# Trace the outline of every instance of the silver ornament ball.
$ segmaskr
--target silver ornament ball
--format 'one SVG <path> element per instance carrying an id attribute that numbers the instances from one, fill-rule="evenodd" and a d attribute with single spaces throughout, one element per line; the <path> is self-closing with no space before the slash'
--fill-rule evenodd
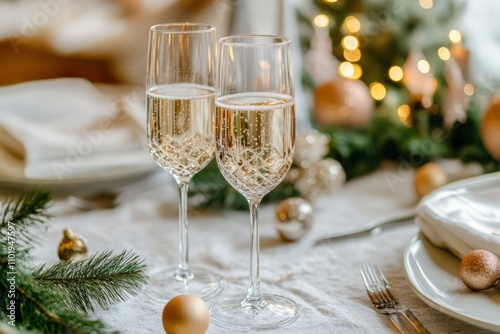
<path id="1" fill-rule="evenodd" d="M 307 200 L 297 197 L 292 197 L 280 202 L 276 208 L 276 216 L 277 220 L 274 225 L 282 238 L 289 241 L 295 241 L 301 238 L 308 233 L 312 226 L 313 222 L 314 214 L 312 205 Z"/>
<path id="2" fill-rule="evenodd" d="M 315 200 L 318 196 L 329 194 L 336 190 L 341 188 L 345 182 L 346 176 L 344 169 L 338 161 L 330 158 L 326 158 L 316 163 L 306 170 L 295 184 L 295 188 L 299 191 L 301 195 L 309 200 Z"/>
<path id="3" fill-rule="evenodd" d="M 311 130 L 301 134 L 297 136 L 294 153 L 294 162 L 302 168 L 308 168 L 319 161 L 327 154 L 329 149 L 328 145 L 331 139 L 325 134 L 323 134 L 315 130 Z"/>

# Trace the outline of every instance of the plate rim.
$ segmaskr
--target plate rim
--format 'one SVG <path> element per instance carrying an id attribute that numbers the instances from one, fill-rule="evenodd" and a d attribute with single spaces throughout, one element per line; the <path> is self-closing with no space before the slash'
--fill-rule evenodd
<path id="1" fill-rule="evenodd" d="M 447 305 L 438 301 L 434 298 L 418 288 L 414 281 L 410 272 L 413 272 L 410 268 L 409 259 L 411 257 L 416 260 L 412 255 L 411 249 L 418 243 L 422 243 L 422 238 L 427 238 L 420 231 L 408 242 L 404 249 L 403 260 L 404 271 L 407 282 L 416 295 L 429 306 L 456 319 L 463 321 L 481 328 L 491 330 L 496 332 L 500 332 L 500 319 L 498 323 L 493 323 L 480 317 L 474 315 L 470 315 L 450 309 Z M 430 244 L 437 249 L 440 249 L 434 245 L 429 241 Z M 425 248 L 421 247 L 425 253 L 426 252 Z M 444 248 L 443 251 L 447 251 Z"/>

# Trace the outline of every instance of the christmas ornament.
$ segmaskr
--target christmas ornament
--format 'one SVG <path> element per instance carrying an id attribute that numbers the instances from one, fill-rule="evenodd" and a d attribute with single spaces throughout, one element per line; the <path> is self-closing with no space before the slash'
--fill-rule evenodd
<path id="1" fill-rule="evenodd" d="M 58 252 L 58 257 L 62 260 L 78 260 L 86 257 L 87 253 L 87 248 L 85 239 L 81 236 L 73 232 L 70 228 L 66 228 L 63 232 L 63 239 L 59 245 Z"/>
<path id="2" fill-rule="evenodd" d="M 317 87 L 314 94 L 314 102 L 313 115 L 316 122 L 320 127 L 325 127 L 338 126 L 352 129 L 365 127 L 372 119 L 374 107 L 374 102 L 370 95 L 368 88 L 362 81 L 350 79 L 336 75 L 329 81 Z"/>
<path id="3" fill-rule="evenodd" d="M 481 138 L 486 149 L 491 156 L 496 160 L 500 160 L 500 97 L 496 97 L 491 103 L 488 107 L 485 112 L 482 120 L 480 132 Z"/>
<path id="4" fill-rule="evenodd" d="M 185 294 L 187 295 L 180 295 L 173 298 L 165 305 L 162 315 L 162 321 L 164 329 L 167 334 L 203 334 L 208 328 L 210 320 L 209 310 L 207 304 L 201 299 L 195 296 Z"/>
<path id="5" fill-rule="evenodd" d="M 448 175 L 442 166 L 436 163 L 427 163 L 416 170 L 414 178 L 414 187 L 416 192 L 419 197 L 423 197 L 434 190 L 448 183 Z"/>
<path id="6" fill-rule="evenodd" d="M 466 255 L 462 260 L 459 269 L 460 277 L 465 285 L 469 288 L 476 291 L 488 289 L 497 284 L 500 279 L 500 261 L 496 255 L 486 250 L 473 250 Z"/>
<path id="7" fill-rule="evenodd" d="M 309 168 L 313 164 L 319 161 L 327 154 L 329 149 L 328 145 L 330 141 L 328 136 L 317 131 L 312 130 L 298 136 L 295 147 L 294 156 L 294 162 L 302 168 Z"/>
<path id="8" fill-rule="evenodd" d="M 280 202 L 276 209 L 276 214 L 277 222 L 274 224 L 280 235 L 283 239 L 290 241 L 295 241 L 303 237 L 311 229 L 314 217 L 313 208 L 309 202 L 299 197 L 293 197 Z"/>
<path id="9" fill-rule="evenodd" d="M 429 64 L 425 59 L 422 53 L 417 50 L 412 50 L 403 66 L 403 73 L 404 73 L 402 81 L 410 94 L 410 101 L 417 101 L 421 102 L 423 106 L 427 108 L 432 105 L 432 98 L 437 87 L 437 82 L 431 69 Z"/>
<path id="10" fill-rule="evenodd" d="M 321 195 L 328 194 L 334 190 L 340 188 L 345 183 L 346 175 L 344 170 L 339 162 L 331 158 L 327 158 L 316 163 L 304 171 L 303 175 L 299 178 L 295 184 L 295 188 L 299 191 L 302 196 L 309 200 L 313 200 Z"/>

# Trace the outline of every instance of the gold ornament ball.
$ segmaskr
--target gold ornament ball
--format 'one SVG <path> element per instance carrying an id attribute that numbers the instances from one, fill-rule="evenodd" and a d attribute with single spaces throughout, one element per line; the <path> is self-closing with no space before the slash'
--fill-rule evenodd
<path id="1" fill-rule="evenodd" d="M 419 197 L 422 197 L 428 194 L 434 190 L 447 184 L 449 180 L 448 179 L 448 175 L 442 166 L 436 163 L 427 163 L 422 166 L 416 170 L 414 178 L 414 187 L 416 192 Z"/>
<path id="2" fill-rule="evenodd" d="M 174 297 L 164 307 L 162 315 L 162 321 L 164 329 L 167 334 L 204 334 L 208 328 L 210 321 L 209 309 L 206 303 L 198 297 L 186 294 Z"/>
<path id="3" fill-rule="evenodd" d="M 354 129 L 358 128 L 362 128 L 369 124 L 373 116 L 374 102 L 369 92 L 368 88 L 362 81 L 344 78 L 337 76 L 328 82 L 317 87 L 314 94 L 314 102 L 313 115 L 316 122 L 320 127 L 326 127 L 337 126 Z"/>
<path id="4" fill-rule="evenodd" d="M 332 193 L 334 191 L 342 187 L 346 180 L 346 174 L 341 164 L 336 159 L 326 158 L 314 164 L 309 168 L 306 169 L 295 183 L 294 187 L 301 195 L 303 197 L 309 200 L 313 201 L 320 196 Z"/>
<path id="5" fill-rule="evenodd" d="M 275 227 L 282 238 L 289 241 L 295 241 L 301 238 L 308 233 L 312 226 L 314 215 L 313 208 L 309 202 L 304 199 L 297 197 L 292 197 L 280 202 L 276 208 L 276 215 L 277 221 L 274 222 Z"/>
<path id="6" fill-rule="evenodd" d="M 470 252 L 462 259 L 459 270 L 460 277 L 465 285 L 472 290 L 476 291 L 485 290 L 490 288 L 497 284 L 500 279 L 500 261 L 496 255 L 486 250 L 477 249 Z"/>
<path id="7" fill-rule="evenodd" d="M 495 98 L 485 112 L 481 123 L 481 127 L 480 132 L 481 138 L 486 149 L 495 160 L 500 160 L 500 97 Z"/>
<path id="8" fill-rule="evenodd" d="M 87 248 L 85 239 L 81 236 L 74 233 L 71 229 L 67 228 L 63 231 L 63 238 L 60 244 L 58 250 L 58 257 L 62 260 L 78 260 L 84 258 L 87 254 Z"/>

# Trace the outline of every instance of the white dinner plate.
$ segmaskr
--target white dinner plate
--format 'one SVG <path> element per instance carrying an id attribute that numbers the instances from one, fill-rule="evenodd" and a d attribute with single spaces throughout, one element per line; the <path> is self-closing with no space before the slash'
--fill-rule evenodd
<path id="1" fill-rule="evenodd" d="M 413 238 L 404 250 L 404 266 L 407 279 L 414 292 L 429 306 L 455 318 L 483 328 L 499 332 L 500 328 L 500 291 L 495 288 L 478 292 L 471 291 L 464 285 L 459 276 L 460 259 L 447 250 L 436 247 L 424 236 L 420 234 Z"/>

